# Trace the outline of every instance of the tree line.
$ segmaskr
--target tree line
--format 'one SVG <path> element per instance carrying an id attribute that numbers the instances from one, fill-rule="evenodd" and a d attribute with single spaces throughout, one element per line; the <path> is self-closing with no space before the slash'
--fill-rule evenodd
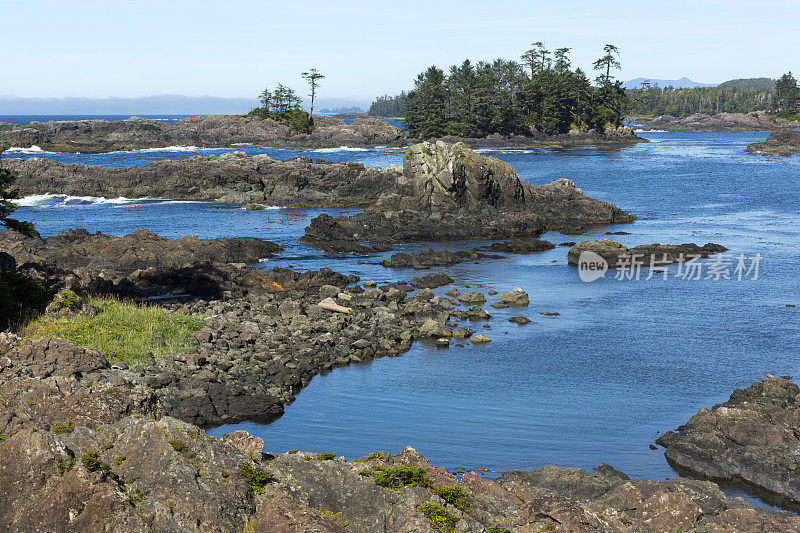
<path id="1" fill-rule="evenodd" d="M 549 51 L 542 42 L 537 42 L 520 57 L 521 61 L 498 59 L 491 62 L 481 61 L 473 64 L 470 60 L 451 66 L 447 73 L 435 66 L 431 66 L 416 78 L 413 90 L 394 97 L 382 96 L 374 101 L 369 113 L 378 116 L 403 116 L 410 135 L 427 138 L 449 135 L 465 137 L 481 137 L 493 134 L 511 135 L 516 134 L 529 135 L 538 131 L 551 134 L 619 126 L 624 107 L 626 95 L 615 75 L 620 68 L 618 47 L 610 44 L 604 47 L 603 55 L 592 65 L 597 74 L 593 83 L 582 69 L 572 67 L 568 47 Z"/>
<path id="2" fill-rule="evenodd" d="M 725 112 L 732 113 L 748 113 L 758 111 L 771 111 L 782 116 L 797 116 L 799 111 L 800 93 L 796 80 L 790 71 L 777 80 L 760 78 L 749 80 L 733 80 L 714 87 L 682 88 L 678 89 L 671 87 L 660 88 L 645 81 L 640 88 L 626 90 L 627 100 L 626 113 L 632 115 L 668 115 L 683 117 L 698 113 L 713 114 Z"/>

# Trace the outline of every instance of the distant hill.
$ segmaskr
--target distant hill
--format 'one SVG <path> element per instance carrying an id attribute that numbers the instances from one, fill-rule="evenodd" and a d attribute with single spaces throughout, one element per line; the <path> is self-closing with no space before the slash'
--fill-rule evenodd
<path id="1" fill-rule="evenodd" d="M 663 88 L 670 86 L 676 88 L 716 87 L 719 84 L 712 83 L 704 83 L 696 82 L 685 77 L 678 80 L 670 80 L 650 78 L 636 78 L 623 83 L 623 88 L 631 89 L 640 88 L 643 82 L 649 80 L 652 86 L 658 85 L 656 86 Z"/>
<path id="2" fill-rule="evenodd" d="M 765 78 L 756 78 L 738 79 L 730 80 L 720 84 L 717 88 L 726 89 L 733 89 L 735 88 L 740 90 L 755 91 L 774 90 L 776 80 L 771 78 Z"/>

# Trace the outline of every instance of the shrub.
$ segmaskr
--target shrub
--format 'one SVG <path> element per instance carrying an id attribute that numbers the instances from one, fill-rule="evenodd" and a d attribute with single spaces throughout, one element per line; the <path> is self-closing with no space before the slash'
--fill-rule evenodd
<path id="1" fill-rule="evenodd" d="M 333 460 L 335 457 L 335 453 L 331 452 L 323 452 L 325 453 L 320 453 L 316 454 L 316 458 L 319 460 Z"/>
<path id="2" fill-rule="evenodd" d="M 74 428 L 72 420 L 71 419 L 63 422 L 57 426 L 52 430 L 54 434 L 62 434 L 71 433 Z"/>
<path id="3" fill-rule="evenodd" d="M 248 463 L 245 462 L 240 465 L 240 472 L 243 478 L 249 483 L 256 494 L 263 494 L 265 491 L 265 485 L 276 480 L 273 474 L 262 469 L 254 467 Z"/>
<path id="4" fill-rule="evenodd" d="M 468 499 L 469 493 L 459 485 L 445 485 L 432 488 L 432 493 L 440 497 L 448 503 L 463 512 L 469 514 L 473 511 L 472 507 Z"/>
<path id="5" fill-rule="evenodd" d="M 104 465 L 100 460 L 97 451 L 89 451 L 83 455 L 81 460 L 84 466 L 88 471 L 93 472 L 101 469 Z"/>
<path id="6" fill-rule="evenodd" d="M 19 330 L 26 322 L 43 313 L 53 295 L 43 283 L 13 271 L 0 270 L 0 332 L 8 329 Z"/>
<path id="7" fill-rule="evenodd" d="M 427 502 L 419 506 L 415 509 L 426 516 L 430 522 L 432 528 L 442 533 L 451 533 L 455 531 L 455 526 L 458 520 L 456 516 L 437 503 L 431 502 Z"/>
<path id="8" fill-rule="evenodd" d="M 427 470 L 420 467 L 395 466 L 391 467 L 376 467 L 370 470 L 360 472 L 361 475 L 372 477 L 373 480 L 377 485 L 388 488 L 398 488 L 408 485 L 417 485 L 423 487 L 430 487 L 431 483 L 427 476 Z"/>
<path id="9" fill-rule="evenodd" d="M 345 527 L 350 523 L 344 519 L 342 512 L 333 513 L 333 512 L 328 510 L 324 513 L 326 517 L 330 519 L 333 523 L 342 527 Z"/>
<path id="10" fill-rule="evenodd" d="M 169 442 L 173 449 L 175 451 L 180 453 L 186 449 L 186 445 L 185 442 L 175 439 L 177 440 L 170 440 Z"/>

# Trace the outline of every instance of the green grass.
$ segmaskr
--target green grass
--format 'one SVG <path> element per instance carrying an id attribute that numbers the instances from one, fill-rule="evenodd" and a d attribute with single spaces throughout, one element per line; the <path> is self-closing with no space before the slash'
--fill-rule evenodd
<path id="1" fill-rule="evenodd" d="M 169 313 L 158 307 L 139 305 L 135 303 L 111 298 L 90 298 L 88 303 L 99 310 L 95 317 L 78 316 L 60 319 L 43 316 L 27 324 L 21 331 L 22 336 L 31 338 L 50 337 L 69 340 L 79 346 L 97 348 L 112 362 L 123 362 L 132 368 L 147 363 L 146 353 L 151 353 L 158 358 L 187 349 L 191 335 L 203 326 L 202 318 L 186 315 Z"/>

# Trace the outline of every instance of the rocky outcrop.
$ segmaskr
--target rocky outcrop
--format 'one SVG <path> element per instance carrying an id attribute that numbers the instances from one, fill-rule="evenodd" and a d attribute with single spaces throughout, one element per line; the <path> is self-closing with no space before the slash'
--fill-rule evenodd
<path id="1" fill-rule="evenodd" d="M 125 168 L 61 164 L 49 159 L 39 158 L 23 160 L 9 158 L 4 160 L 4 165 L 19 174 L 15 184 L 21 196 L 47 193 L 86 196 L 141 198 L 162 198 L 200 200 L 217 200 L 229 203 L 248 204 L 252 203 L 289 206 L 338 207 L 366 206 L 374 203 L 381 195 L 394 191 L 400 174 L 399 169 L 366 168 L 360 163 L 337 164 L 297 157 L 282 162 L 265 155 L 249 156 L 241 151 L 217 156 L 195 156 L 182 161 L 166 160 L 150 163 L 141 167 L 133 166 Z"/>
<path id="2" fill-rule="evenodd" d="M 549 135 L 539 131 L 532 131 L 527 135 L 521 135 L 503 136 L 499 134 L 494 134 L 481 138 L 469 138 L 450 136 L 441 137 L 441 140 L 448 143 L 456 143 L 461 142 L 473 149 L 485 148 L 514 149 L 552 149 L 588 146 L 597 146 L 620 147 L 649 141 L 635 135 L 634 130 L 626 125 L 618 128 L 609 128 L 605 130 L 573 131 L 567 134 L 561 134 Z"/>
<path id="3" fill-rule="evenodd" d="M 793 133 L 788 131 L 775 131 L 763 142 L 749 144 L 744 151 L 751 153 L 755 153 L 759 155 L 777 155 L 788 156 L 795 153 L 800 153 L 800 134 Z M 800 129 L 800 123 L 798 123 L 796 129 Z"/>
<path id="4" fill-rule="evenodd" d="M 666 115 L 655 117 L 632 117 L 631 120 L 637 123 L 647 122 L 645 130 L 653 130 L 679 132 L 717 132 L 740 131 L 799 130 L 800 126 L 798 122 L 785 119 L 761 111 L 749 114 L 739 113 L 721 113 L 713 115 L 703 114 L 695 114 L 682 118 Z"/>
<path id="5" fill-rule="evenodd" d="M 440 266 L 449 266 L 467 261 L 474 261 L 482 259 L 488 259 L 499 258 L 502 256 L 495 256 L 484 254 L 479 252 L 461 251 L 454 252 L 446 251 L 437 251 L 430 249 L 426 251 L 410 253 L 404 252 L 398 252 L 392 255 L 389 260 L 382 261 L 381 265 L 387 268 L 411 268 L 419 270 Z"/>
<path id="6" fill-rule="evenodd" d="M 0 144 L 25 148 L 37 146 L 47 151 L 93 153 L 175 146 L 226 147 L 244 144 L 312 148 L 338 147 L 343 145 L 354 146 L 398 145 L 404 142 L 405 137 L 401 130 L 379 119 L 357 119 L 350 125 L 336 118 L 320 116 L 314 118 L 315 126 L 311 134 L 296 133 L 285 125 L 270 119 L 236 116 L 209 116 L 184 119 L 174 124 L 136 117 L 120 121 L 97 120 L 34 122 L 24 126 L 0 122 Z"/>
<path id="7" fill-rule="evenodd" d="M 796 504 L 800 502 L 800 458 L 797 453 L 800 439 L 800 388 L 789 380 L 769 375 L 745 389 L 734 391 L 729 400 L 710 409 L 703 408 L 675 432 L 668 432 L 656 441 L 666 448 L 665 455 L 670 464 L 681 471 L 713 479 L 743 483 L 755 488 L 784 498 Z"/>
<path id="8" fill-rule="evenodd" d="M 27 262 L 44 262 L 69 270 L 87 269 L 92 271 L 126 275 L 138 270 L 150 268 L 162 269 L 169 268 L 177 269 L 189 264 L 208 263 L 255 263 L 262 259 L 272 257 L 283 248 L 270 241 L 248 237 L 202 240 L 194 236 L 171 239 L 164 238 L 150 231 L 142 229 L 122 237 L 99 233 L 90 233 L 84 229 L 68 230 L 43 239 L 37 236 L 27 237 L 7 229 L 0 229 L 0 250 L 12 255 L 19 264 Z"/>
<path id="9" fill-rule="evenodd" d="M 411 147 L 405 154 L 402 179 L 398 181 L 397 192 L 382 197 L 370 208 L 351 217 L 322 215 L 314 219 L 302 240 L 311 243 L 347 240 L 384 242 L 441 241 L 463 239 L 498 239 L 535 236 L 546 230 L 569 230 L 589 224 L 629 222 L 636 218 L 611 204 L 587 197 L 570 180 L 562 179 L 540 186 L 525 184 L 506 162 L 478 154 L 462 144 L 452 145 L 438 141 L 434 143 L 425 142 Z"/>
<path id="10" fill-rule="evenodd" d="M 611 268 L 618 268 L 623 265 L 631 265 L 632 258 L 636 258 L 645 266 L 650 266 L 652 257 L 654 265 L 665 265 L 695 258 L 706 258 L 716 253 L 724 252 L 728 249 L 718 244 L 708 243 L 701 247 L 693 243 L 676 245 L 666 245 L 658 244 L 640 245 L 630 248 L 612 240 L 603 238 L 593 241 L 582 241 L 572 246 L 567 255 L 568 263 L 573 266 L 578 266 L 580 255 L 585 252 L 592 252 L 603 258 Z"/>

